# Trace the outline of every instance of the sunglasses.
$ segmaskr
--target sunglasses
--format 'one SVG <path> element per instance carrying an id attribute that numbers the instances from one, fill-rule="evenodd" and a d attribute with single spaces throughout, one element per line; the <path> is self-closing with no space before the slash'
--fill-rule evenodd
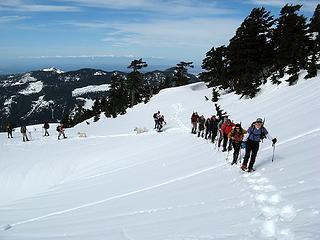
<path id="1" fill-rule="evenodd" d="M 262 124 L 262 123 L 263 122 L 259 121 L 255 123 Z"/>

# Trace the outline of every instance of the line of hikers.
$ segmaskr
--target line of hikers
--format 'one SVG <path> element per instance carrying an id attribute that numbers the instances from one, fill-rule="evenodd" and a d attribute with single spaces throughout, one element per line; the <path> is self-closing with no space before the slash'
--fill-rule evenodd
<path id="1" fill-rule="evenodd" d="M 155 123 L 154 129 L 157 129 L 159 132 L 162 131 L 163 125 L 166 124 L 165 119 L 164 121 L 164 117 L 160 112 L 159 110 L 158 112 L 157 112 L 153 114 L 153 118 Z"/>
<path id="2" fill-rule="evenodd" d="M 233 161 L 230 165 L 237 164 L 241 148 L 245 148 L 245 155 L 241 166 L 241 170 L 250 172 L 254 171 L 254 165 L 259 148 L 260 141 L 267 137 L 272 143 L 274 146 L 278 140 L 276 138 L 272 138 L 264 126 L 264 122 L 261 118 L 257 118 L 251 125 L 247 130 L 243 129 L 240 123 L 235 124 L 226 116 L 220 116 L 220 118 L 213 115 L 211 118 L 204 119 L 206 118 L 203 115 L 199 116 L 197 112 L 194 112 L 191 117 L 192 130 L 191 131 L 192 134 L 198 134 L 198 136 L 209 140 L 213 143 L 217 144 L 219 150 L 222 142 L 222 152 L 228 151 L 229 153 L 233 148 Z M 241 155 L 240 160 L 241 162 Z"/>
<path id="3" fill-rule="evenodd" d="M 22 135 L 23 142 L 28 141 L 30 141 L 31 136 L 31 132 L 27 129 L 26 125 L 23 125 L 20 127 L 20 131 Z M 68 137 L 65 136 L 65 132 L 64 125 L 61 123 L 57 126 L 56 130 L 58 133 L 58 140 L 60 140 L 61 135 L 64 139 Z M 13 134 L 14 129 L 10 123 L 6 125 L 6 130 L 8 134 L 8 138 L 13 138 Z M 47 122 L 45 122 L 42 128 L 43 128 L 44 132 L 44 136 L 50 136 L 48 130 L 50 127 L 49 123 Z"/>

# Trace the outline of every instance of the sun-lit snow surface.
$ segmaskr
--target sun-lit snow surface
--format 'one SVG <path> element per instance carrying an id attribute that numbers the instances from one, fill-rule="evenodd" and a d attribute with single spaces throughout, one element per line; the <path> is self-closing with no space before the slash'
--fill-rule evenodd
<path id="1" fill-rule="evenodd" d="M 85 94 L 89 92 L 97 92 L 108 91 L 109 87 L 109 84 L 103 84 L 101 85 L 92 85 L 80 88 L 77 88 L 72 91 L 72 96 L 75 97 Z"/>
<path id="2" fill-rule="evenodd" d="M 39 81 L 35 82 L 28 83 L 30 84 L 24 89 L 19 92 L 19 93 L 24 95 L 28 95 L 41 92 L 41 91 L 43 87 L 43 82 Z"/>
<path id="3" fill-rule="evenodd" d="M 319 166 L 320 128 L 318 124 L 320 115 L 320 78 L 301 81 L 296 85 L 288 88 L 286 84 L 265 86 L 261 94 L 253 100 L 240 100 L 233 94 L 224 95 L 219 102 L 235 121 L 241 121 L 243 126 L 248 126 L 257 117 L 265 117 L 267 130 L 280 140 L 276 148 L 275 161 L 271 163 L 272 151 L 270 142 L 266 140 L 262 145 L 257 158 L 257 171 L 251 174 L 240 172 L 238 166 L 232 166 L 225 160 L 226 154 L 216 151 L 213 145 L 190 134 L 190 116 L 193 110 L 208 116 L 215 113 L 212 102 L 206 101 L 204 96 L 211 97 L 210 90 L 202 83 L 164 90 L 152 98 L 148 104 L 141 104 L 130 109 L 126 115 L 113 119 L 102 119 L 89 125 L 84 123 L 66 131 L 67 139 L 58 141 L 54 125 L 49 128 L 52 137 L 42 138 L 41 126 L 29 127 L 33 140 L 24 144 L 19 134 L 14 132 L 15 139 L 6 140 L 6 134 L 1 134 L 0 187 L 0 225 L 8 231 L 0 231 L 0 240 L 38 240 L 53 239 L 76 240 L 99 240 L 103 239 L 118 240 L 151 240 L 266 239 L 290 240 L 295 239 L 320 239 L 320 193 Z M 162 133 L 154 132 L 152 114 L 158 110 L 165 115 L 167 123 Z M 150 132 L 137 135 L 132 131 L 136 127 L 148 127 Z M 85 132 L 88 138 L 79 138 L 76 132 Z"/>

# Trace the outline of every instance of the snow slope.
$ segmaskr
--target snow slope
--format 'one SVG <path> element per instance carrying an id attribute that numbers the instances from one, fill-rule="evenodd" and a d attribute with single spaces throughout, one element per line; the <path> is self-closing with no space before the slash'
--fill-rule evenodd
<path id="1" fill-rule="evenodd" d="M 275 161 L 271 163 L 272 150 L 270 142 L 266 141 L 261 145 L 256 164 L 257 172 L 250 174 L 241 172 L 237 166 L 231 166 L 226 160 L 226 154 L 217 151 L 214 145 L 190 134 L 190 116 L 193 110 L 208 117 L 215 112 L 211 101 L 205 101 L 205 96 L 211 97 L 211 90 L 201 83 L 163 90 L 146 104 L 140 104 L 129 110 L 127 114 L 114 119 L 102 119 L 89 125 L 83 123 L 66 131 L 68 139 L 56 141 L 55 125 L 50 128 L 51 136 L 43 139 L 40 126 L 29 127 L 33 137 L 31 142 L 23 143 L 17 132 L 14 139 L 7 140 L 5 134 L 0 134 L 1 141 L 0 150 L 0 226 L 7 231 L 0 231 L 0 240 L 37 240 L 54 239 L 77 240 L 120 239 L 133 240 L 147 239 L 158 240 L 259 239 L 320 239 L 320 218 L 319 143 L 320 127 L 316 124 L 320 116 L 320 83 L 319 78 L 306 81 L 302 79 L 296 86 L 288 87 L 284 83 L 278 86 L 266 85 L 260 95 L 252 100 L 239 100 L 235 94 L 224 95 L 219 103 L 230 114 L 232 119 L 247 127 L 257 117 L 265 117 L 267 130 L 280 141 L 276 147 Z M 159 110 L 165 115 L 167 123 L 162 133 L 154 132 L 152 114 Z M 148 127 L 150 132 L 137 135 L 132 131 L 136 127 Z M 88 138 L 79 138 L 77 132 L 85 132 Z"/>

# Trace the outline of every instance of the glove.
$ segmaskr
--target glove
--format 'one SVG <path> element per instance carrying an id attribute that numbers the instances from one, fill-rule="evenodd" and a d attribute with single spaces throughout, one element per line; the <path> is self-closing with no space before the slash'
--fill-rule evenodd
<path id="1" fill-rule="evenodd" d="M 274 145 L 277 141 L 277 139 L 275 137 L 273 140 L 272 138 L 272 142 Z"/>
<path id="2" fill-rule="evenodd" d="M 241 144 L 241 148 L 244 149 L 246 148 L 246 142 L 242 142 Z"/>

